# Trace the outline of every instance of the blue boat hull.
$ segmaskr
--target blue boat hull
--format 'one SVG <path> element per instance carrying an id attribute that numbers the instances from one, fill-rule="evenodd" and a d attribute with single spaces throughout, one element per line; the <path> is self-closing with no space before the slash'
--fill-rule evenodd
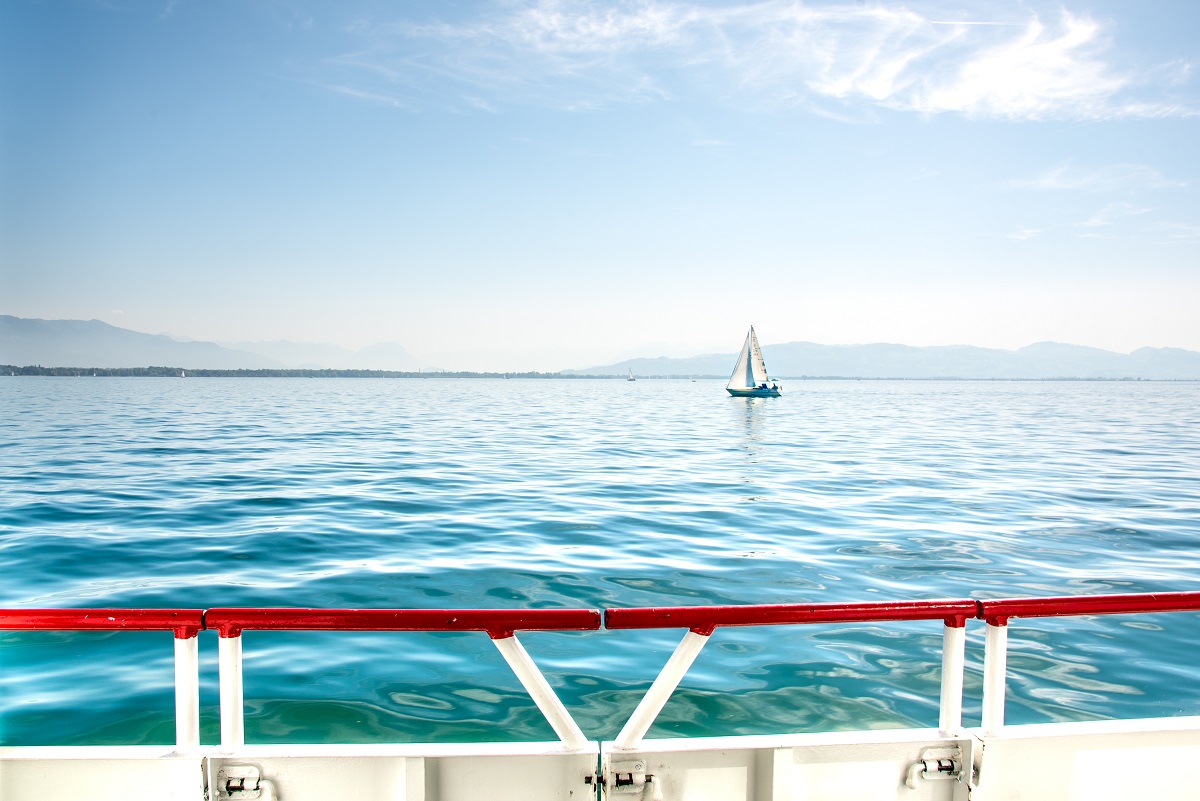
<path id="1" fill-rule="evenodd" d="M 777 388 L 773 389 L 753 388 L 743 389 L 726 387 L 727 391 L 732 395 L 736 397 L 779 397 L 781 394 L 781 390 Z"/>

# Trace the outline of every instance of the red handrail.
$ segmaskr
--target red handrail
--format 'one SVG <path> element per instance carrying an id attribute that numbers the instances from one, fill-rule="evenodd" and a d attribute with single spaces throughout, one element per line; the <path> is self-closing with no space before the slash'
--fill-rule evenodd
<path id="1" fill-rule="evenodd" d="M 1011 617 L 1036 617 L 1164 612 L 1200 610 L 1200 592 L 1170 592 L 1166 593 L 1151 593 L 1053 597 L 981 601 L 979 617 L 992 625 L 1004 626 Z"/>
<path id="2" fill-rule="evenodd" d="M 965 620 L 977 616 L 979 609 L 978 602 L 971 600 L 929 600 L 884 602 L 687 607 L 611 608 L 605 610 L 605 628 L 610 629 L 632 629 L 685 627 L 698 634 L 709 635 L 716 626 L 751 626 L 762 625 L 943 619 L 948 626 L 960 628 L 965 626 Z"/>
<path id="3" fill-rule="evenodd" d="M 25 630 L 172 630 L 178 639 L 189 639 L 205 628 L 203 610 L 183 609 L 123 609 L 0 609 L 0 629 Z"/>
<path id="4" fill-rule="evenodd" d="M 601 624 L 600 611 L 585 609 L 497 610 L 355 609 L 236 608 L 217 608 L 206 611 L 206 628 L 218 630 L 220 637 L 235 637 L 245 630 L 435 631 L 484 631 L 495 640 L 510 637 L 517 631 L 542 630 L 598 630 Z"/>
<path id="5" fill-rule="evenodd" d="M 172 630 L 178 638 L 193 638 L 201 630 L 216 630 L 224 637 L 237 636 L 242 630 L 453 631 L 483 631 L 498 639 L 526 630 L 598 630 L 602 624 L 601 611 L 586 609 L 497 610 L 248 608 L 180 609 L 113 609 L 0 609 L 0 630 Z M 949 626 L 963 627 L 967 618 L 979 618 L 995 625 L 1005 625 L 1009 618 L 1185 611 L 1200 611 L 1200 592 L 1149 593 L 984 600 L 930 600 L 879 602 L 678 607 L 610 608 L 603 610 L 603 626 L 608 629 L 685 628 L 708 634 L 717 626 L 741 626 L 941 619 Z"/>

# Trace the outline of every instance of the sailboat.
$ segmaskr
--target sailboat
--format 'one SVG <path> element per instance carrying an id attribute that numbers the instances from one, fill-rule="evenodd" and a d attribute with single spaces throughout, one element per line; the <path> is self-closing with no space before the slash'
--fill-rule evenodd
<path id="1" fill-rule="evenodd" d="M 629 368 L 629 376 L 627 380 L 628 381 L 634 381 L 636 380 L 633 373 L 631 368 Z"/>
<path id="2" fill-rule="evenodd" d="M 782 389 L 778 382 L 769 380 L 760 346 L 753 327 L 751 326 L 726 388 L 729 393 L 736 397 L 779 397 Z"/>

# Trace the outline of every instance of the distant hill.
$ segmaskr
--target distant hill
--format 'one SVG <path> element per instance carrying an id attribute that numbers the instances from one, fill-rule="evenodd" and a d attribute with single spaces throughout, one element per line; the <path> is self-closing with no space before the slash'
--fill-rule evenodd
<path id="1" fill-rule="evenodd" d="M 168 336 L 147 334 L 116 327 L 97 320 L 43 320 L 0 315 L 0 363 L 18 366 L 121 368 L 155 366 L 221 370 L 294 368 L 403 371 L 420 369 L 419 361 L 396 343 L 380 343 L 355 352 L 334 345 L 284 342 L 250 343 L 217 343 L 197 341 L 181 341 Z"/>
<path id="2" fill-rule="evenodd" d="M 764 357 L 772 375 L 781 379 L 806 377 L 1014 379 L 1113 379 L 1200 380 L 1200 352 L 1171 348 L 1141 348 L 1127 355 L 1089 347 L 1049 342 L 1037 343 L 1015 351 L 967 346 L 916 347 L 896 344 L 824 345 L 807 341 L 763 346 Z M 732 352 L 677 359 L 663 357 L 628 360 L 609 365 L 568 372 L 583 375 L 618 375 L 630 370 L 641 376 L 728 376 L 737 355 Z"/>
<path id="3" fill-rule="evenodd" d="M 56 320 L 31 319 L 0 315 L 0 363 L 19 366 L 40 365 L 50 367 L 138 367 L 151 366 L 206 367 L 225 369 L 258 369 L 284 367 L 281 363 L 261 355 L 222 347 L 210 342 L 181 342 L 164 335 L 152 335 L 119 328 L 100 321 Z"/>

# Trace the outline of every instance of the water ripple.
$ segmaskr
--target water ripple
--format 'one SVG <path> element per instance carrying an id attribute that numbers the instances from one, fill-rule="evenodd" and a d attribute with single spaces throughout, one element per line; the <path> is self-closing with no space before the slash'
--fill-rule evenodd
<path id="1" fill-rule="evenodd" d="M 716 382 L 213 379 L 21 379 L 0 382 L 0 551 L 8 568 L 0 599 L 5 606 L 579 607 L 769 603 L 1139 592 L 1200 589 L 1200 385 L 1189 383 L 797 382 L 781 400 L 729 399 Z M 385 741 L 549 737 L 547 727 L 484 636 L 255 634 L 246 635 L 249 739 Z M 939 637 L 937 627 L 868 627 L 719 630 L 651 733 L 661 736 L 935 724 Z M 1200 681 L 1188 655 L 1200 647 L 1200 617 L 1179 615 L 1020 622 L 1012 627 L 1010 718 L 1018 722 L 1200 712 Z M 21 634 L 1 637 L 0 742 L 167 742 L 172 736 L 168 637 Z M 522 638 L 590 735 L 613 736 L 676 643 L 681 632 L 530 634 Z M 206 632 L 201 643 L 205 738 L 215 738 L 215 646 Z M 977 714 L 983 643 L 973 627 L 968 636 L 967 714 Z M 103 691 L 83 691 L 100 671 Z"/>

